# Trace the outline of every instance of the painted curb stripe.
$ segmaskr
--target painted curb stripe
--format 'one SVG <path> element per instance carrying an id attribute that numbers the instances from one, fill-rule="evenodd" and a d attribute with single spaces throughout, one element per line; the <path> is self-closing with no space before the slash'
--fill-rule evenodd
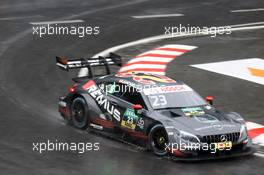
<path id="1" fill-rule="evenodd" d="M 254 139 L 256 137 L 262 134 L 264 134 L 264 128 L 257 128 L 255 129 L 249 130 L 248 133 L 250 137 Z"/>
<path id="2" fill-rule="evenodd" d="M 175 58 L 169 58 L 155 57 L 142 57 L 138 58 L 135 58 L 129 61 L 127 64 L 135 62 L 144 61 L 149 61 L 152 60 L 150 61 L 161 62 L 166 62 L 166 63 L 170 62 Z"/>
<path id="3" fill-rule="evenodd" d="M 185 52 L 173 51 L 169 51 L 157 49 L 153 49 L 153 50 L 145 52 L 137 56 L 137 57 L 149 54 L 154 54 L 152 55 L 158 54 L 156 55 L 161 55 L 161 57 L 166 57 L 164 58 L 169 57 L 175 58 L 173 57 L 181 55 Z"/>
<path id="4" fill-rule="evenodd" d="M 183 49 L 171 48 L 157 48 L 153 50 L 158 50 L 171 51 L 183 52 L 184 53 L 188 51 L 188 50 Z"/>
<path id="5" fill-rule="evenodd" d="M 248 133 L 254 144 L 257 144 L 261 146 L 264 146 L 264 125 L 259 124 L 251 122 L 246 122 L 246 126 L 247 126 Z"/>
<path id="6" fill-rule="evenodd" d="M 259 124 L 251 122 L 246 122 L 246 124 L 248 131 L 249 136 L 253 139 L 253 143 L 255 139 L 259 140 L 260 138 L 258 137 L 262 136 L 264 141 L 264 125 Z M 264 142 L 263 143 L 264 145 Z"/>
<path id="7" fill-rule="evenodd" d="M 156 65 L 154 64 L 159 65 L 167 65 L 168 63 L 169 62 L 165 62 L 151 61 L 138 61 L 136 62 L 128 63 L 123 66 L 128 66 L 138 64 L 153 64 Z"/>
<path id="8" fill-rule="evenodd" d="M 143 53 L 128 61 L 128 62 L 118 71 L 123 73 L 126 72 L 149 72 L 162 75 L 165 75 L 166 68 L 168 63 L 175 59 L 176 57 L 181 55 L 198 47 L 195 46 L 181 45 L 174 44 L 176 45 L 171 44 L 169 45 L 165 45 Z"/>
<path id="9" fill-rule="evenodd" d="M 252 122 L 246 122 L 247 129 L 250 130 L 258 128 L 263 128 L 264 126 L 264 125 L 259 124 Z"/>
<path id="10" fill-rule="evenodd" d="M 137 58 L 149 56 L 147 57 L 157 57 L 170 58 L 174 58 L 177 56 L 175 55 L 168 55 L 160 54 L 156 54 L 146 53 L 148 54 L 143 54 L 135 57 Z"/>

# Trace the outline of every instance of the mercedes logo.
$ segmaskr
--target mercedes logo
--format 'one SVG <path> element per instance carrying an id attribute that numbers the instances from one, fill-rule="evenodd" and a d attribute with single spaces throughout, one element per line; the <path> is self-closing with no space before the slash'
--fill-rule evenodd
<path id="1" fill-rule="evenodd" d="M 226 142 L 227 140 L 227 136 L 225 135 L 221 135 L 220 138 L 221 142 Z"/>

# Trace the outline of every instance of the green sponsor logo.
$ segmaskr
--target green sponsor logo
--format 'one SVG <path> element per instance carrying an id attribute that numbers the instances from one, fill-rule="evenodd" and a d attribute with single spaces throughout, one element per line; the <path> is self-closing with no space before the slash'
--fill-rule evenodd
<path id="1" fill-rule="evenodd" d="M 182 108 L 181 110 L 183 111 L 185 115 L 190 116 L 197 115 L 201 115 L 205 114 L 205 113 L 201 107 L 194 107 L 192 108 Z"/>

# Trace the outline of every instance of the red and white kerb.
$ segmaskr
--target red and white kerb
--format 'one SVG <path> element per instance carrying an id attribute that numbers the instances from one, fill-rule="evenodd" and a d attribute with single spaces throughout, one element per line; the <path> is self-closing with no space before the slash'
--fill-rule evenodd
<path id="1" fill-rule="evenodd" d="M 172 45 L 165 45 L 143 53 L 137 56 L 126 63 L 126 64 L 118 71 L 122 73 L 125 72 L 138 72 L 153 73 L 161 75 L 165 75 L 167 64 L 173 60 L 177 57 L 194 49 L 198 47 L 195 46 L 183 45 L 170 44 Z"/>
<path id="2" fill-rule="evenodd" d="M 262 146 L 264 146 L 264 125 L 259 124 L 251 122 L 246 122 L 248 132 L 249 136 L 253 139 L 253 143 L 258 144 Z"/>

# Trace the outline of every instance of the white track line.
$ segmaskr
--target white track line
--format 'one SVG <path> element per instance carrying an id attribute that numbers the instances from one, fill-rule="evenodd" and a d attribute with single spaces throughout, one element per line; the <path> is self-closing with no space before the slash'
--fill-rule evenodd
<path id="1" fill-rule="evenodd" d="M 237 27 L 230 30 L 232 31 L 237 31 L 250 30 L 260 29 L 264 28 L 264 25 L 259 25 L 261 26 L 256 26 L 242 27 Z"/>
<path id="2" fill-rule="evenodd" d="M 184 14 L 160 14 L 156 15 L 148 15 L 134 16 L 130 16 L 133 18 L 139 19 L 150 18 L 158 18 L 173 17 L 177 17 L 184 16 Z"/>
<path id="3" fill-rule="evenodd" d="M 30 22 L 30 24 L 35 25 L 40 25 L 55 24 L 70 23 L 80 23 L 85 21 L 83 20 L 66 20 L 62 21 L 50 21 L 36 22 Z"/>
<path id="4" fill-rule="evenodd" d="M 264 153 L 263 153 L 258 152 L 254 153 L 254 155 L 259 157 L 264 158 Z"/>
<path id="5" fill-rule="evenodd" d="M 121 49 L 141 44 L 153 42 L 164 39 L 176 38 L 190 36 L 188 37 L 203 35 L 211 35 L 205 32 L 200 34 L 190 33 L 184 33 L 177 35 L 161 35 L 145 38 L 138 40 L 130 42 L 116 46 L 112 47 L 101 52 L 93 56 L 95 57 L 102 56 L 106 56 L 111 52 L 115 52 Z M 245 24 L 231 25 L 231 27 L 236 27 L 236 28 L 232 28 L 229 30 L 234 31 L 251 30 L 264 28 L 264 25 L 257 26 L 241 27 L 237 27 L 236 26 L 240 25 L 239 26 L 251 25 L 255 23 L 247 23 L 249 24 Z M 192 45 L 191 47 L 193 47 Z"/>
<path id="6" fill-rule="evenodd" d="M 243 24 L 232 25 L 230 26 L 234 28 L 238 27 L 251 26 L 256 25 L 260 25 L 264 24 L 264 22 L 257 22 L 253 23 L 249 23 Z"/>
<path id="7" fill-rule="evenodd" d="M 264 11 L 264 8 L 257 8 L 255 9 L 246 9 L 232 10 L 229 12 L 234 13 L 248 12 L 253 12 L 260 11 Z"/>
<path id="8" fill-rule="evenodd" d="M 17 20 L 30 18 L 43 17 L 40 15 L 36 15 L 32 16 L 20 16 L 6 17 L 0 18 L 0 21 L 6 21 Z"/>

